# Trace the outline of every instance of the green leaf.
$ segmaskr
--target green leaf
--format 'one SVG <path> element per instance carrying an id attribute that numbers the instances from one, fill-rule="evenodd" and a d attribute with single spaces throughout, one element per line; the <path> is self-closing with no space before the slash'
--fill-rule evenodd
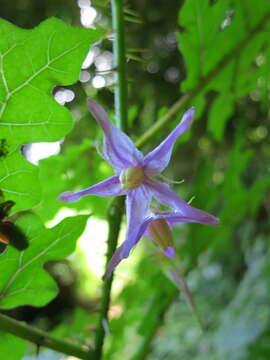
<path id="1" fill-rule="evenodd" d="M 47 272 L 43 268 L 44 263 L 50 260 L 56 260 L 65 258 L 73 252 L 75 248 L 77 239 L 81 234 L 85 227 L 88 216 L 83 215 L 67 218 L 54 227 L 50 229 L 44 227 L 37 216 L 29 213 L 21 216 L 18 220 L 16 224 L 26 235 L 30 246 L 24 251 L 19 251 L 12 247 L 8 247 L 7 251 L 2 256 L 0 264 L 0 307 L 6 309 L 26 304 L 36 306 L 43 306 L 56 296 L 57 292 L 57 286 L 55 282 Z"/>
<path id="2" fill-rule="evenodd" d="M 209 113 L 208 128 L 213 135 L 216 140 L 221 141 L 224 133 L 226 121 L 232 114 L 234 110 L 234 98 L 230 92 L 226 92 L 216 97 L 213 103 Z"/>
<path id="3" fill-rule="evenodd" d="M 0 331 L 0 353 L 5 355 L 4 356 L 5 360 L 22 360 L 25 353 L 25 350 L 27 342 L 25 340 L 7 333 Z"/>
<path id="4" fill-rule="evenodd" d="M 1 191 L 5 193 L 8 199 L 12 200 L 16 202 L 16 206 L 14 206 L 13 210 L 20 211 L 25 209 L 30 208 L 39 201 L 40 197 L 40 185 L 38 181 L 38 167 L 33 165 L 30 163 L 25 161 L 23 155 L 15 150 L 13 150 L 7 157 L 0 160 L 0 185 Z"/>
<path id="5" fill-rule="evenodd" d="M 37 202 L 38 184 L 37 173 L 33 170 L 32 175 L 22 182 L 15 174 L 21 174 L 21 170 L 28 166 L 22 156 L 14 156 L 13 152 L 21 145 L 27 143 L 46 141 L 55 141 L 66 135 L 72 129 L 72 117 L 67 108 L 58 104 L 52 96 L 53 88 L 57 85 L 69 85 L 77 81 L 82 63 L 91 45 L 100 36 L 98 31 L 72 27 L 55 18 L 51 18 L 45 21 L 35 28 L 30 30 L 21 29 L 4 20 L 0 19 L 0 130 L 1 134 L 0 138 L 5 140 L 7 151 L 0 161 L 1 176 L 0 182 L 7 177 L 10 177 L 9 170 L 5 170 L 4 157 L 7 162 L 13 162 L 13 177 L 14 181 L 20 182 L 21 192 L 29 195 L 32 199 L 25 202 L 25 196 L 20 197 L 13 191 L 12 184 L 6 183 L 3 191 L 9 199 L 16 202 L 19 209 L 31 206 Z"/>

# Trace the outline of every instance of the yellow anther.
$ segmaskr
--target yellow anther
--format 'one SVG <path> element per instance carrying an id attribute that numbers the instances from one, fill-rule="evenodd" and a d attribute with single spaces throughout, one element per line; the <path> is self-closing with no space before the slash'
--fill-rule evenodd
<path id="1" fill-rule="evenodd" d="M 141 185 L 142 182 L 144 177 L 144 174 L 142 169 L 138 167 L 134 166 L 131 166 L 121 171 L 120 176 L 121 188 L 129 190 L 134 189 Z"/>

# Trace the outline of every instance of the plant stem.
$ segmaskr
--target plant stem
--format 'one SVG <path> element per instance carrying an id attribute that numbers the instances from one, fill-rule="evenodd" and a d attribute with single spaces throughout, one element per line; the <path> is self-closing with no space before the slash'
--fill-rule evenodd
<path id="1" fill-rule="evenodd" d="M 128 94 L 126 70 L 125 43 L 124 32 L 123 0 L 111 0 L 113 29 L 114 33 L 113 47 L 114 59 L 114 67 L 116 68 L 115 77 L 115 81 L 116 85 L 115 90 L 115 114 L 117 126 L 124 131 L 127 129 L 127 104 Z M 105 337 L 108 317 L 108 312 L 110 304 L 111 289 L 113 280 L 113 275 L 104 281 L 102 292 L 101 305 L 95 339 L 95 360 L 100 360 L 102 357 L 103 346 Z M 108 245 L 106 267 L 109 262 L 117 246 L 117 242 L 120 230 L 121 222 L 123 214 L 124 202 L 123 196 L 120 198 L 115 198 L 109 208 L 108 215 L 109 233 L 107 243 Z"/>
<path id="2" fill-rule="evenodd" d="M 102 358 L 102 352 L 106 330 L 108 318 L 108 311 L 110 304 L 110 300 L 111 290 L 113 279 L 113 274 L 105 280 L 103 284 L 102 295 L 99 316 L 97 327 L 95 335 L 95 360 L 98 360 Z M 108 215 L 109 233 L 107 242 L 108 244 L 107 257 L 106 267 L 108 263 L 116 249 L 118 237 L 119 235 L 123 213 L 124 197 L 116 197 L 113 201 L 109 208 Z"/>
<path id="3" fill-rule="evenodd" d="M 180 111 L 184 110 L 197 95 L 206 88 L 206 87 L 232 60 L 238 57 L 243 49 L 253 38 L 266 24 L 270 18 L 270 14 L 268 11 L 265 15 L 255 28 L 251 29 L 244 39 L 239 42 L 234 48 L 219 61 L 216 65 L 206 76 L 202 77 L 200 81 L 195 88 L 191 89 L 176 102 L 172 106 L 164 116 L 162 117 L 152 126 L 137 140 L 136 145 L 137 147 L 141 147 L 151 139 L 158 131 L 164 127 L 164 125 L 177 115 Z"/>
<path id="4" fill-rule="evenodd" d="M 113 44 L 114 61 L 114 65 L 117 70 L 115 73 L 115 81 L 116 85 L 115 90 L 115 109 L 116 123 L 119 128 L 125 131 L 127 128 L 127 123 L 128 105 L 127 107 L 128 92 L 126 70 L 125 40 L 124 22 L 123 7 L 123 0 L 111 0 L 112 14 L 112 20 L 114 37 Z"/>
<path id="5" fill-rule="evenodd" d="M 28 325 L 22 322 L 9 317 L 5 315 L 0 313 L 0 329 L 10 333 L 21 338 L 32 342 L 39 346 L 44 346 L 51 349 L 67 355 L 71 355 L 77 357 L 81 359 L 93 359 L 93 351 L 90 352 L 85 350 L 80 347 L 68 342 L 63 340 L 57 339 L 51 336 L 46 332 Z"/>

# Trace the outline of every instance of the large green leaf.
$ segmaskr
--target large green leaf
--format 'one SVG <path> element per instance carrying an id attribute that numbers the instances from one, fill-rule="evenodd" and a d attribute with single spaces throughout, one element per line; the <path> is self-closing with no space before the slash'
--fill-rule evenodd
<path id="1" fill-rule="evenodd" d="M 62 259 L 69 255 L 74 251 L 77 239 L 84 229 L 88 216 L 82 215 L 65 219 L 56 226 L 50 229 L 44 228 L 38 217 L 32 214 L 24 214 L 16 223 L 23 231 L 27 237 L 30 246 L 24 251 L 19 251 L 12 247 L 9 247 L 0 262 L 0 307 L 6 309 L 26 304 L 36 306 L 42 306 L 51 300 L 57 293 L 57 287 L 55 282 L 47 272 L 43 268 L 44 263 L 50 260 Z"/>
<path id="2" fill-rule="evenodd" d="M 14 155 L 14 151 L 21 145 L 27 143 L 45 141 L 55 141 L 66 135 L 72 128 L 72 118 L 70 113 L 67 109 L 56 102 L 52 95 L 53 88 L 57 85 L 69 85 L 77 81 L 82 63 L 90 46 L 100 36 L 98 31 L 72 27 L 55 18 L 51 18 L 45 21 L 35 28 L 30 30 L 21 29 L 4 20 L 0 20 L 0 141 L 5 143 L 5 153 L 1 152 L 2 156 L 0 160 L 0 181 L 5 183 L 2 189 L 8 199 L 15 201 L 17 206 L 16 210 L 32 206 L 37 202 L 38 182 L 35 170 L 31 169 L 33 175 L 21 178 L 21 170 L 29 167 L 21 156 Z M 12 182 L 10 178 L 10 170 L 6 167 L 6 162 L 12 162 Z M 20 184 L 20 192 L 15 192 L 13 186 L 14 181 Z"/>
<path id="3" fill-rule="evenodd" d="M 22 210 L 30 207 L 34 204 L 38 202 L 40 198 L 40 185 L 38 181 L 38 167 L 33 165 L 25 160 L 23 156 L 19 151 L 13 150 L 7 157 L 0 160 L 0 189 L 5 193 L 8 198 L 18 202 L 17 203 L 16 210 Z"/>

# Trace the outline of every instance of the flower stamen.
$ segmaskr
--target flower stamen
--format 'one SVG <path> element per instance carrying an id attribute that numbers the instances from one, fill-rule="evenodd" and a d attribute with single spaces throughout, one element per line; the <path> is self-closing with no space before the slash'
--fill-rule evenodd
<path id="1" fill-rule="evenodd" d="M 121 183 L 121 188 L 124 189 L 129 190 L 134 189 L 140 186 L 143 181 L 144 175 L 142 168 L 134 166 L 129 166 L 131 167 L 126 168 L 121 171 L 119 179 Z"/>
<path id="2" fill-rule="evenodd" d="M 180 184 L 184 183 L 185 180 L 183 179 L 178 181 L 172 180 L 168 178 L 161 174 L 158 174 L 158 177 L 166 182 L 166 183 L 171 184 Z"/>

